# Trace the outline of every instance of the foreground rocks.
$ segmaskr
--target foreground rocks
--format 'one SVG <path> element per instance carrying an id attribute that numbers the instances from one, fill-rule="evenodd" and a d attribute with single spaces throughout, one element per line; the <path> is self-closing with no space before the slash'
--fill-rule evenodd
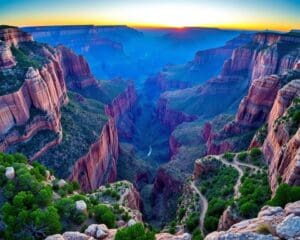
<path id="1" fill-rule="evenodd" d="M 62 234 L 57 234 L 49 236 L 44 240 L 111 240 L 115 239 L 115 234 L 116 236 L 117 229 L 108 229 L 106 225 L 102 224 L 92 224 L 82 233 L 75 231 L 73 232 L 69 231 Z M 168 233 L 160 233 L 155 235 L 155 239 L 158 240 L 191 240 L 192 238 L 191 234 L 187 233 L 178 233 L 177 235 L 173 235 Z"/>
<path id="2" fill-rule="evenodd" d="M 238 239 L 259 239 L 263 240 L 274 239 L 300 239 L 300 201 L 298 201 L 293 203 L 287 204 L 283 210 L 281 207 L 274 207 L 266 206 L 262 208 L 257 217 L 257 218 L 245 220 L 234 225 L 227 231 L 214 232 L 206 236 L 205 240 Z"/>

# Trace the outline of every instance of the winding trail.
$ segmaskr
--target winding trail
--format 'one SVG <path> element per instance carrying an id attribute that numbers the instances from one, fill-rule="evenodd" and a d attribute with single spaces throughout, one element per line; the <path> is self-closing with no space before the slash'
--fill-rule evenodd
<path id="1" fill-rule="evenodd" d="M 191 183 L 191 186 L 196 192 L 199 196 L 201 203 L 201 213 L 199 217 L 199 225 L 200 229 L 202 232 L 203 235 L 204 233 L 204 221 L 205 217 L 208 207 L 208 202 L 206 198 L 204 196 L 199 190 L 196 186 L 195 184 L 195 180 L 194 179 Z"/>
<path id="2" fill-rule="evenodd" d="M 235 185 L 234 188 L 234 199 L 239 199 L 240 195 L 239 189 L 241 185 L 241 180 L 244 174 L 244 170 L 240 167 L 246 167 L 250 168 L 256 172 L 260 170 L 260 168 L 254 165 L 248 163 L 244 163 L 240 162 L 237 160 L 237 156 L 235 156 L 233 161 L 232 162 L 226 161 L 228 160 L 223 159 L 223 157 L 219 155 L 210 155 L 214 158 L 222 162 L 224 165 L 233 167 L 237 170 L 239 175 Z M 208 207 L 208 201 L 195 184 L 195 180 L 194 179 L 191 183 L 190 187 L 196 191 L 196 192 L 199 196 L 201 203 L 201 213 L 199 217 L 199 227 L 203 235 L 204 235 L 205 231 L 204 226 L 204 221 L 205 217 Z"/>

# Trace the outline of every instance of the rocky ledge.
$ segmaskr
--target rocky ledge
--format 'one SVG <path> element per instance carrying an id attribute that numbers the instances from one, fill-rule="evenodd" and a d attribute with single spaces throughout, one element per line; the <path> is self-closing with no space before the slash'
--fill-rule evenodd
<path id="1" fill-rule="evenodd" d="M 258 214 L 257 218 L 246 220 L 238 223 L 232 226 L 228 231 L 214 232 L 206 236 L 205 240 L 219 240 L 224 239 L 228 240 L 251 239 L 271 240 L 280 239 L 284 240 L 293 239 L 300 239 L 300 201 L 295 202 L 287 204 L 283 210 L 281 207 L 276 207 L 264 206 Z"/>

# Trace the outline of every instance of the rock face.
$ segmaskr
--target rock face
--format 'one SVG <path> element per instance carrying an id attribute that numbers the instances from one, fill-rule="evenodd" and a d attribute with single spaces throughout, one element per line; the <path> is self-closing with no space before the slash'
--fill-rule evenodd
<path id="1" fill-rule="evenodd" d="M 38 69 L 30 67 L 24 77 L 23 83 L 20 88 L 13 92 L 0 97 L 0 151 L 5 151 L 13 148 L 13 146 L 31 139 L 43 130 L 49 130 L 56 133 L 57 137 L 39 148 L 36 153 L 31 156 L 31 160 L 35 159 L 46 153 L 52 147 L 61 143 L 63 134 L 61 122 L 61 107 L 68 103 L 66 84 L 68 88 L 77 91 L 91 87 L 98 88 L 98 84 L 93 76 L 87 63 L 82 56 L 77 56 L 70 50 L 62 46 L 55 49 L 45 45 L 41 45 L 38 54 L 47 59 L 47 63 L 44 64 Z M 70 178 L 74 180 L 78 180 L 85 190 L 94 189 L 105 183 L 114 181 L 116 178 L 116 164 L 118 156 L 118 135 L 115 123 L 119 115 L 131 107 L 136 98 L 134 86 L 130 85 L 125 91 L 116 97 L 110 104 L 105 107 L 105 111 L 109 118 L 108 122 L 105 124 L 97 141 L 92 143 L 88 152 L 83 152 L 82 155 L 75 164 Z M 10 65 L 15 64 L 7 49 L 13 45 L 17 48 L 24 42 L 29 42 L 28 46 L 34 45 L 40 47 L 38 43 L 33 42 L 31 36 L 23 32 L 16 28 L 0 29 L 0 39 L 5 45 L 4 51 L 1 52 L 1 64 L 0 71 L 2 66 L 6 69 Z"/>
<path id="2" fill-rule="evenodd" d="M 117 176 L 117 161 L 119 154 L 119 148 L 118 131 L 116 127 L 116 122 L 121 115 L 126 111 L 129 111 L 132 107 L 136 100 L 136 94 L 134 86 L 131 82 L 127 88 L 109 103 L 105 107 L 105 112 L 109 119 L 108 123 L 104 127 L 98 141 L 92 144 L 88 153 L 79 159 L 74 166 L 70 178 L 79 182 L 84 190 L 90 190 L 98 188 L 101 185 L 106 183 L 115 181 Z"/>
<path id="3" fill-rule="evenodd" d="M 137 98 L 135 88 L 133 82 L 130 82 L 128 86 L 125 90 L 124 92 L 123 92 L 114 99 L 113 100 L 112 102 L 105 107 L 105 111 L 107 115 L 113 118 L 117 121 L 120 116 L 126 111 L 130 111 L 135 103 Z"/>
<path id="4" fill-rule="evenodd" d="M 295 133 L 291 133 L 290 131 L 288 122 L 282 122 L 276 119 L 287 115 L 287 108 L 291 105 L 294 98 L 300 96 L 300 79 L 292 81 L 283 87 L 278 93 L 268 119 L 268 133 L 263 145 L 263 151 L 265 158 L 269 165 L 269 176 L 271 189 L 274 191 L 276 189 L 278 177 L 281 177 L 283 182 L 285 182 L 291 185 L 299 185 L 300 169 L 299 158 L 300 136 L 299 128 Z"/>
<path id="5" fill-rule="evenodd" d="M 16 62 L 14 58 L 10 49 L 10 48 L 6 42 L 0 40 L 0 69 L 3 69 L 12 67 L 16 65 Z"/>
<path id="6" fill-rule="evenodd" d="M 0 40 L 4 42 L 10 47 L 11 45 L 18 46 L 19 42 L 26 42 L 31 41 L 33 40 L 31 35 L 27 33 L 20 30 L 19 28 L 15 27 L 8 27 L 6 28 L 2 28 L 0 32 Z"/>
<path id="7" fill-rule="evenodd" d="M 248 93 L 241 101 L 234 121 L 226 125 L 222 131 L 212 139 L 214 142 L 218 142 L 221 149 L 224 144 L 229 148 L 224 148 L 226 151 L 234 149 L 234 145 L 230 146 L 225 141 L 233 136 L 248 133 L 257 129 L 265 123 L 273 106 L 277 93 L 284 85 L 293 79 L 297 79 L 299 74 L 296 69 L 300 57 L 299 52 L 300 50 L 298 46 L 300 38 L 294 36 L 290 33 L 284 35 L 280 34 L 258 33 L 255 37 L 252 43 L 234 51 L 232 59 L 225 63 L 221 75 L 221 79 L 225 80 L 224 76 L 231 76 L 237 73 L 240 75 L 240 71 L 247 72 L 247 79 L 249 80 L 250 86 Z M 223 151 L 216 146 L 213 147 L 219 151 L 210 151 L 209 153 L 219 154 Z M 260 145 L 257 141 L 253 140 L 252 146 L 256 146 Z"/>
<path id="8" fill-rule="evenodd" d="M 163 95 L 162 95 L 157 105 L 157 109 L 158 119 L 171 130 L 173 130 L 180 124 L 184 122 L 188 122 L 193 121 L 197 119 L 197 116 L 193 115 L 189 115 L 179 111 L 173 110 L 168 107 L 168 102 L 166 98 L 165 100 Z"/>
<path id="9" fill-rule="evenodd" d="M 40 130 L 47 129 L 51 130 L 61 135 L 60 112 L 60 107 L 68 102 L 63 74 L 58 59 L 54 55 L 52 61 L 39 70 L 29 68 L 26 74 L 25 81 L 19 90 L 10 94 L 0 96 L 0 134 L 2 135 L 0 143 L 0 150 L 5 151 L 8 146 L 29 139 Z M 34 109 L 42 113 L 35 116 L 29 113 Z M 18 126 L 24 126 L 24 131 L 21 133 L 14 128 Z"/>
<path id="10" fill-rule="evenodd" d="M 178 195 L 183 189 L 183 181 L 177 178 L 176 174 L 169 173 L 167 168 L 159 167 L 154 183 L 152 194 L 152 202 L 153 206 L 152 214 L 152 218 L 163 222 L 167 222 L 172 218 L 170 210 L 176 208 L 176 203 L 173 202 L 174 196 Z"/>
<path id="11" fill-rule="evenodd" d="M 63 70 L 66 77 L 66 82 L 68 89 L 74 90 L 76 89 L 80 89 L 84 88 L 88 86 L 96 86 L 97 84 L 96 80 L 92 74 L 90 70 L 89 66 L 85 59 L 80 54 L 79 56 L 69 49 L 61 45 L 57 47 L 57 49 L 60 55 Z"/>
<path id="12" fill-rule="evenodd" d="M 153 88 L 153 86 L 162 92 L 173 89 L 181 89 L 194 86 L 193 85 L 201 83 L 212 77 L 214 75 L 218 73 L 221 68 L 224 61 L 230 57 L 234 49 L 250 41 L 252 36 L 247 34 L 242 34 L 227 42 L 224 46 L 216 48 L 206 50 L 198 51 L 195 55 L 194 59 L 190 62 L 182 66 L 174 65 L 170 65 L 165 67 L 162 72 L 158 73 L 158 74 L 147 79 L 146 85 Z"/>
<path id="13" fill-rule="evenodd" d="M 232 239 L 279 239 L 278 236 L 282 239 L 297 239 L 300 235 L 300 226 L 299 222 L 300 220 L 299 213 L 300 205 L 300 201 L 292 203 L 286 205 L 285 210 L 280 207 L 271 207 L 267 206 L 263 207 L 256 218 L 242 221 L 232 226 L 229 230 L 225 231 L 218 232 L 214 232 L 206 236 L 205 240 Z M 267 233 L 262 234 L 264 230 L 269 232 Z"/>
<path id="14" fill-rule="evenodd" d="M 89 190 L 98 188 L 99 186 L 108 182 L 112 182 L 116 180 L 116 167 L 118 156 L 118 136 L 116 127 L 114 121 L 114 119 L 110 119 L 103 129 L 98 141 L 92 144 L 88 153 L 80 158 L 74 165 L 70 179 L 78 181 L 84 190 Z"/>

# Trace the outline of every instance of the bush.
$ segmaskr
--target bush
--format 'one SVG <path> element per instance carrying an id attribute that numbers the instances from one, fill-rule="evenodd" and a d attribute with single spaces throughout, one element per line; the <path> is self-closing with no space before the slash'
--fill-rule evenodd
<path id="1" fill-rule="evenodd" d="M 199 225 L 199 217 L 198 213 L 195 212 L 193 213 L 187 218 L 186 222 L 186 226 L 189 232 L 192 233 L 195 228 Z"/>
<path id="2" fill-rule="evenodd" d="M 219 220 L 217 217 L 211 216 L 207 216 L 206 218 L 205 216 L 204 226 L 206 231 L 209 232 L 215 231 L 217 229 Z"/>
<path id="3" fill-rule="evenodd" d="M 231 162 L 232 162 L 235 155 L 236 154 L 234 154 L 230 152 L 225 152 L 227 153 L 224 153 L 223 157 L 227 160 Z"/>
<path id="4" fill-rule="evenodd" d="M 259 209 L 258 210 L 258 206 L 254 203 L 252 202 L 248 202 L 243 204 L 240 206 L 240 212 L 243 217 L 248 218 L 255 217 L 255 216 Z"/>
<path id="5" fill-rule="evenodd" d="M 113 228 L 115 225 L 116 218 L 112 210 L 108 207 L 104 205 L 100 205 L 100 204 L 96 206 L 94 210 L 95 218 L 98 223 L 102 223 L 106 224 L 109 228 Z"/>
<path id="6" fill-rule="evenodd" d="M 138 223 L 126 228 L 122 228 L 117 231 L 115 238 L 115 240 L 134 240 L 132 239 L 139 240 L 153 240 L 155 239 L 155 235 L 154 232 L 148 230 L 140 223 Z"/>
<path id="7" fill-rule="evenodd" d="M 183 218 L 186 212 L 186 209 L 184 208 L 180 208 L 178 214 L 179 221 Z"/>
<path id="8" fill-rule="evenodd" d="M 271 234 L 272 235 L 276 235 L 276 232 L 274 228 L 268 223 L 263 223 L 261 224 L 257 227 L 256 232 L 262 234 L 267 235 Z"/>
<path id="9" fill-rule="evenodd" d="M 203 240 L 203 237 L 201 232 L 200 229 L 196 229 L 196 231 L 195 229 L 192 235 L 192 240 Z"/>
<path id="10" fill-rule="evenodd" d="M 284 183 L 282 184 L 280 184 L 276 191 L 275 196 L 269 201 L 268 202 L 269 205 L 274 206 L 279 206 L 284 207 L 287 203 L 292 202 L 294 202 L 300 200 L 300 187 L 298 186 L 289 186 L 288 184 Z"/>
<path id="11" fill-rule="evenodd" d="M 256 159 L 262 155 L 262 153 L 260 149 L 258 148 L 252 148 L 250 151 L 250 155 L 252 159 Z"/>
<path id="12" fill-rule="evenodd" d="M 240 152 L 237 157 L 238 157 L 238 160 L 243 161 L 245 161 L 248 155 L 248 153 L 246 152 Z"/>

